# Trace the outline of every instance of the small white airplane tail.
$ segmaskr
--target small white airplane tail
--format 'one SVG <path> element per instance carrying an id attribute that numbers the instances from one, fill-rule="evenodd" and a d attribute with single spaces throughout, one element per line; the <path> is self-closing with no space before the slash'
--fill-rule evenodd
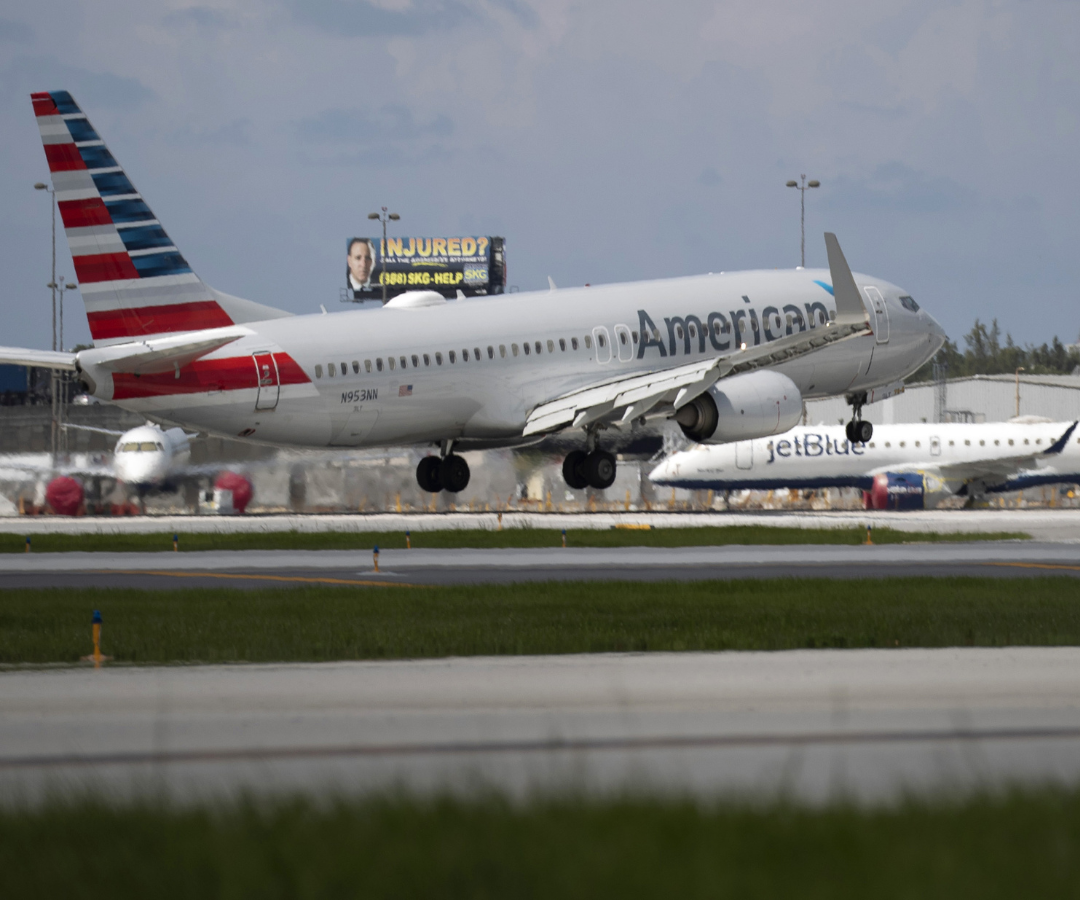
<path id="1" fill-rule="evenodd" d="M 31 94 L 55 193 L 95 345 L 129 342 L 149 336 L 200 330 L 284 316 L 288 313 L 215 291 L 198 278 L 67 90 Z"/>

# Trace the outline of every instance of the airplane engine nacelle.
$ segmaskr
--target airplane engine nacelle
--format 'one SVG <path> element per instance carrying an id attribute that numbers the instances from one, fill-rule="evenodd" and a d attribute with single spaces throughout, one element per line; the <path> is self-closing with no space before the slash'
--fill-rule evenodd
<path id="1" fill-rule="evenodd" d="M 928 496 L 923 475 L 919 473 L 882 473 L 874 476 L 873 484 L 870 491 L 864 491 L 864 505 L 866 509 L 883 510 L 906 510 L 926 508 Z"/>
<path id="2" fill-rule="evenodd" d="M 45 497 L 46 501 L 56 514 L 63 516 L 73 516 L 77 515 L 84 499 L 84 493 L 82 485 L 74 479 L 66 476 L 60 476 L 53 479 L 47 486 Z"/>
<path id="3" fill-rule="evenodd" d="M 753 439 L 786 432 L 797 424 L 802 414 L 801 392 L 792 380 L 779 372 L 763 369 L 722 380 L 679 409 L 675 418 L 686 436 L 698 443 L 715 444 Z"/>
<path id="4" fill-rule="evenodd" d="M 231 496 L 231 507 L 234 512 L 242 515 L 253 496 L 253 486 L 250 480 L 239 474 L 229 471 L 224 471 L 218 475 L 214 483 L 215 492 L 228 492 Z"/>

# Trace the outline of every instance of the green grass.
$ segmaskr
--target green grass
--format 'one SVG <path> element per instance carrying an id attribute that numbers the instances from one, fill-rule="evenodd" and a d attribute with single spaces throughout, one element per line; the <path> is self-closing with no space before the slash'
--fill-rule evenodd
<path id="1" fill-rule="evenodd" d="M 74 662 L 90 651 L 90 612 L 100 608 L 104 618 L 103 652 L 124 663 L 306 661 L 626 651 L 769 650 L 812 648 L 979 646 L 1080 644 L 1080 581 L 1068 578 L 910 578 L 883 580 L 788 579 L 723 582 L 558 582 L 418 588 L 301 587 L 268 590 L 200 589 L 148 591 L 105 589 L 15 589 L 0 592 L 0 664 Z"/>
<path id="2" fill-rule="evenodd" d="M 941 803 L 908 802 L 894 809 L 764 807 L 640 799 L 540 800 L 514 806 L 496 797 L 471 800 L 391 798 L 345 801 L 326 806 L 300 800 L 179 809 L 150 804 L 114 808 L 100 803 L 53 804 L 36 811 L 0 811 L 0 881 L 9 897 L 376 898 L 702 898 L 1035 898 L 1080 896 L 1080 792 L 1043 790 Z"/>
<path id="3" fill-rule="evenodd" d="M 617 529 L 567 529 L 567 540 L 570 547 L 677 546 L 705 546 L 735 544 L 859 544 L 865 540 L 865 528 L 818 529 L 760 526 L 660 528 L 645 530 Z M 338 549 L 405 548 L 407 539 L 403 532 L 319 533 L 284 532 L 227 534 L 179 534 L 180 552 L 205 550 L 299 549 L 309 550 Z M 410 539 L 414 548 L 528 548 L 561 546 L 562 531 L 554 529 L 508 528 L 502 531 L 480 530 L 414 531 Z M 33 552 L 96 551 L 100 552 L 163 551 L 173 550 L 172 533 L 153 534 L 87 535 L 46 534 L 32 536 Z M 986 540 L 1030 539 L 1030 535 L 1020 532 L 971 533 L 904 532 L 882 527 L 873 531 L 874 543 L 939 542 Z M 25 553 L 25 535 L 1 534 L 0 553 Z"/>

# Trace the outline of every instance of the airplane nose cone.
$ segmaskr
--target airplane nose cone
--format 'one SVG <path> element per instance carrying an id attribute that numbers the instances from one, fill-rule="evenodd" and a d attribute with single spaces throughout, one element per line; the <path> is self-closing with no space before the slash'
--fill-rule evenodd
<path id="1" fill-rule="evenodd" d="M 942 347 L 947 339 L 947 335 L 945 331 L 930 314 L 925 314 L 928 321 L 928 329 L 934 348 L 934 354 Z"/>
<path id="2" fill-rule="evenodd" d="M 674 477 L 677 463 L 673 456 L 664 460 L 653 470 L 648 475 L 650 481 L 656 484 L 664 484 Z"/>
<path id="3" fill-rule="evenodd" d="M 649 473 L 648 477 L 651 482 L 660 484 L 664 483 L 668 475 L 668 461 L 666 460 L 662 462 Z"/>

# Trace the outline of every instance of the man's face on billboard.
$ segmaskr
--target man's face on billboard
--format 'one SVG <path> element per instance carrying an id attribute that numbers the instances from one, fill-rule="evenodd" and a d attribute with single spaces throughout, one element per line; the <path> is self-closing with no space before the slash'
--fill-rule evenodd
<path id="1" fill-rule="evenodd" d="M 348 267 L 353 278 L 358 282 L 366 283 L 372 271 L 373 263 L 371 248 L 367 242 L 355 242 L 348 254 Z"/>

